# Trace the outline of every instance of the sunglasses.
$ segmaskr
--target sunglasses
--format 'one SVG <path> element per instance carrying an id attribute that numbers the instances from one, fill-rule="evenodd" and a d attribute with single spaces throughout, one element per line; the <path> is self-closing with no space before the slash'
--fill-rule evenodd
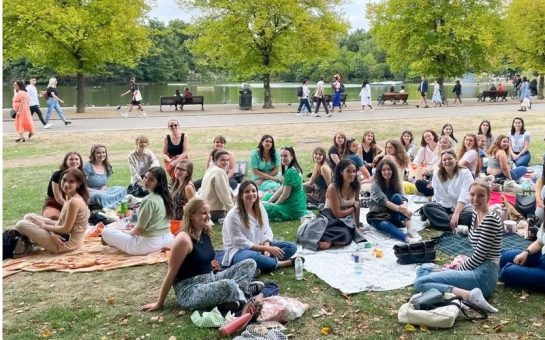
<path id="1" fill-rule="evenodd" d="M 178 124 L 170 124 L 169 126 L 170 128 L 177 127 L 178 127 Z"/>

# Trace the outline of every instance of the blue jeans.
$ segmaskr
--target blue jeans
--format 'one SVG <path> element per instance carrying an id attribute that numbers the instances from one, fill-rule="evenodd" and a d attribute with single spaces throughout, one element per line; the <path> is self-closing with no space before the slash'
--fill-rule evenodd
<path id="1" fill-rule="evenodd" d="M 528 256 L 525 265 L 518 265 L 513 263 L 514 258 L 520 253 L 522 252 L 522 249 L 503 250 L 500 261 L 500 267 L 499 280 L 509 286 L 525 288 L 529 287 L 538 288 L 545 288 L 545 255 L 538 253 L 533 254 Z"/>
<path id="2" fill-rule="evenodd" d="M 511 178 L 516 181 L 517 180 L 521 178 L 526 174 L 527 170 L 525 166 L 518 166 L 513 169 L 510 170 Z M 505 175 L 503 173 L 499 173 L 501 174 L 495 175 L 496 178 L 501 179 L 505 179 Z"/>
<path id="3" fill-rule="evenodd" d="M 231 263 L 235 264 L 242 261 L 246 259 L 253 259 L 257 264 L 257 268 L 264 272 L 270 272 L 276 269 L 279 260 L 271 256 L 266 256 L 262 253 L 251 249 L 240 249 L 233 257 Z M 281 260 L 283 261 L 289 259 L 294 255 L 297 250 L 297 245 L 291 242 L 285 242 L 282 241 L 278 242 L 271 242 L 271 246 L 278 247 L 284 251 L 284 256 Z"/>
<path id="4" fill-rule="evenodd" d="M 445 269 L 438 272 L 433 272 L 437 265 L 424 264 L 417 268 L 417 277 L 414 284 L 416 292 L 424 292 L 434 287 L 442 293 L 449 291 L 454 287 L 469 290 L 476 288 L 480 288 L 485 298 L 490 296 L 495 289 L 497 284 L 498 272 L 499 266 L 491 260 L 485 260 L 480 266 L 473 270 L 463 271 Z"/>
<path id="5" fill-rule="evenodd" d="M 301 98 L 300 101 L 299 106 L 297 110 L 298 113 L 301 112 L 301 108 L 302 109 L 304 105 L 310 115 L 312 112 L 308 98 Z"/>
<path id="6" fill-rule="evenodd" d="M 528 167 L 529 164 L 531 159 L 531 155 L 530 152 L 525 152 L 524 154 L 520 155 L 520 157 L 515 161 L 514 162 L 517 167 Z"/>
<path id="7" fill-rule="evenodd" d="M 51 116 L 53 108 L 55 110 L 60 118 L 63 122 L 66 122 L 66 119 L 57 99 L 53 98 L 49 98 L 47 101 L 47 105 L 48 109 L 45 118 L 46 123 L 49 123 L 49 120 Z"/>
<path id="8" fill-rule="evenodd" d="M 373 227 L 382 232 L 390 235 L 399 240 L 404 241 L 408 236 L 402 231 L 401 231 L 397 225 L 402 225 L 407 218 L 406 216 L 399 212 L 394 212 L 390 211 L 391 220 L 373 220 L 369 222 Z M 389 201 L 397 205 L 401 205 L 404 203 L 403 198 L 400 194 L 394 194 Z"/>

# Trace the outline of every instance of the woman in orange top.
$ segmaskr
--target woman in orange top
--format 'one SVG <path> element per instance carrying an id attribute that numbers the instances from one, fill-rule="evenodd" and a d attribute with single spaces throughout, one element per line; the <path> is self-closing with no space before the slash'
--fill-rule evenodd
<path id="1" fill-rule="evenodd" d="M 14 123 L 16 132 L 19 134 L 19 138 L 14 141 L 17 142 L 25 142 L 24 132 L 29 132 L 28 138 L 30 139 L 35 133 L 35 128 L 30 111 L 29 104 L 29 96 L 27 92 L 23 81 L 18 81 L 13 84 L 15 93 L 13 99 L 12 106 L 16 113 L 15 119 Z"/>

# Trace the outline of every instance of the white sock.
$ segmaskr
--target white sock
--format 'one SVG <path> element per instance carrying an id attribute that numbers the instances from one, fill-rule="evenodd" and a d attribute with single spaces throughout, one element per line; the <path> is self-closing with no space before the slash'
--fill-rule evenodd
<path id="1" fill-rule="evenodd" d="M 486 311 L 490 312 L 491 313 L 497 313 L 498 309 L 489 304 L 484 297 L 480 288 L 475 288 L 470 291 L 469 303 L 470 302 Z"/>

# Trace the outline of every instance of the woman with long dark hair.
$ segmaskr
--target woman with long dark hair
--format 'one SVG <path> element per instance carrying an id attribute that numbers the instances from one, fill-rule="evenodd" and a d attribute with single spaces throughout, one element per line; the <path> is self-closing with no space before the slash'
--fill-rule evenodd
<path id="1" fill-rule="evenodd" d="M 360 112 L 364 112 L 365 110 L 365 106 L 369 106 L 371 112 L 373 110 L 371 96 L 371 87 L 368 80 L 366 79 L 365 79 L 362 84 L 360 93 L 359 94 L 361 100 L 361 104 L 362 108 Z"/>
<path id="2" fill-rule="evenodd" d="M 54 253 L 62 253 L 74 250 L 79 248 L 83 245 L 90 212 L 87 203 L 89 196 L 83 172 L 77 168 L 67 168 L 61 175 L 61 184 L 62 196 L 65 201 L 61 211 L 59 219 L 57 221 L 34 214 L 26 214 L 23 220 L 17 222 L 16 227 L 20 233 L 30 238 L 32 242 Z"/>
<path id="3" fill-rule="evenodd" d="M 83 172 L 83 162 L 80 154 L 76 152 L 68 152 L 65 156 L 58 170 L 53 173 L 50 179 L 47 190 L 47 194 L 42 211 L 42 216 L 54 220 L 58 220 L 63 206 L 66 202 L 60 185 L 62 172 L 69 168 L 76 168 Z"/>
<path id="4" fill-rule="evenodd" d="M 477 134 L 485 136 L 487 141 L 486 145 L 485 150 L 489 148 L 492 144 L 494 140 L 492 133 L 492 127 L 490 121 L 486 120 L 484 120 L 480 123 Z"/>
<path id="5" fill-rule="evenodd" d="M 531 159 L 531 155 L 529 150 L 530 142 L 530 134 L 525 128 L 523 118 L 517 117 L 512 120 L 512 125 L 509 137 L 510 141 L 510 155 L 512 159 L 516 166 L 521 166 L 528 167 Z"/>
<path id="6" fill-rule="evenodd" d="M 332 171 L 333 171 L 337 164 L 343 159 L 344 159 L 347 153 L 347 147 L 346 143 L 347 141 L 347 137 L 345 133 L 341 132 L 337 132 L 333 138 L 333 145 L 329 148 L 328 153 L 327 161 Z"/>
<path id="7" fill-rule="evenodd" d="M 332 180 L 332 172 L 326 161 L 326 157 L 325 150 L 321 147 L 316 147 L 313 152 L 314 167 L 309 180 L 303 184 L 306 193 L 307 203 L 317 205 L 325 203 L 327 189 Z"/>
<path id="8" fill-rule="evenodd" d="M 278 175 L 281 162 L 279 153 L 275 148 L 274 138 L 270 135 L 263 135 L 256 149 L 252 150 L 249 157 L 249 162 L 253 172 L 252 179 L 258 186 L 261 191 L 275 191 L 280 185 L 281 179 Z"/>
<path id="9" fill-rule="evenodd" d="M 144 178 L 144 183 L 145 187 L 150 193 L 142 201 L 138 211 L 137 221 L 135 225 L 129 223 L 128 230 L 121 230 L 114 228 L 105 228 L 101 235 L 104 243 L 119 249 L 128 254 L 133 255 L 143 255 L 158 251 L 170 244 L 173 238 L 169 228 L 169 220 L 174 217 L 174 206 L 169 192 L 167 175 L 164 169 L 159 167 L 154 167 L 147 172 Z"/>
<path id="10" fill-rule="evenodd" d="M 193 166 L 192 162 L 188 160 L 183 160 L 175 165 L 174 172 L 175 176 L 173 184 L 170 191 L 174 206 L 174 220 L 182 220 L 185 206 L 192 198 L 196 196 L 196 190 L 192 182 Z"/>
<path id="11" fill-rule="evenodd" d="M 14 141 L 17 142 L 25 142 L 26 140 L 24 136 L 24 132 L 29 132 L 28 137 L 29 139 L 34 135 L 36 130 L 34 125 L 30 111 L 29 102 L 29 96 L 26 90 L 25 85 L 23 81 L 18 81 L 13 84 L 14 88 L 14 95 L 12 103 L 12 108 L 16 113 L 14 122 L 15 130 L 19 135 L 19 138 Z"/>
<path id="12" fill-rule="evenodd" d="M 410 219 L 413 213 L 408 209 L 408 201 L 403 194 L 402 185 L 396 166 L 390 159 L 383 159 L 377 165 L 373 183 L 370 192 L 369 212 L 367 215 L 367 221 L 378 230 L 405 242 L 412 242 L 421 239 L 420 237 L 412 227 Z M 407 228 L 407 233 L 400 230 L 403 226 Z"/>
<path id="13" fill-rule="evenodd" d="M 282 166 L 282 171 L 283 179 L 282 184 L 273 195 L 264 205 L 270 220 L 279 220 L 277 221 L 296 219 L 302 217 L 306 212 L 306 196 L 302 185 L 301 168 L 298 164 L 294 149 L 290 146 L 281 148 L 280 155 Z"/>
<path id="14" fill-rule="evenodd" d="M 253 259 L 257 264 L 257 268 L 264 272 L 270 272 L 278 268 L 293 266 L 293 262 L 290 258 L 295 254 L 297 247 L 293 242 L 275 242 L 272 230 L 270 227 L 266 210 L 260 202 L 257 185 L 251 181 L 244 181 L 239 188 L 239 194 L 237 197 L 237 205 L 229 211 L 224 220 L 222 231 L 225 254 L 222 261 L 223 266 L 229 266 L 238 263 L 247 259 Z"/>
<path id="15" fill-rule="evenodd" d="M 463 141 L 462 145 L 457 155 L 458 161 L 460 165 L 469 169 L 474 177 L 477 178 L 479 175 L 481 169 L 482 163 L 479 152 L 478 139 L 476 135 L 471 133 L 465 135 Z"/>
<path id="16" fill-rule="evenodd" d="M 412 162 L 416 155 L 418 151 L 417 145 L 414 142 L 414 138 L 413 133 L 409 130 L 404 130 L 401 135 L 399 139 L 405 151 L 409 157 L 410 161 Z"/>

